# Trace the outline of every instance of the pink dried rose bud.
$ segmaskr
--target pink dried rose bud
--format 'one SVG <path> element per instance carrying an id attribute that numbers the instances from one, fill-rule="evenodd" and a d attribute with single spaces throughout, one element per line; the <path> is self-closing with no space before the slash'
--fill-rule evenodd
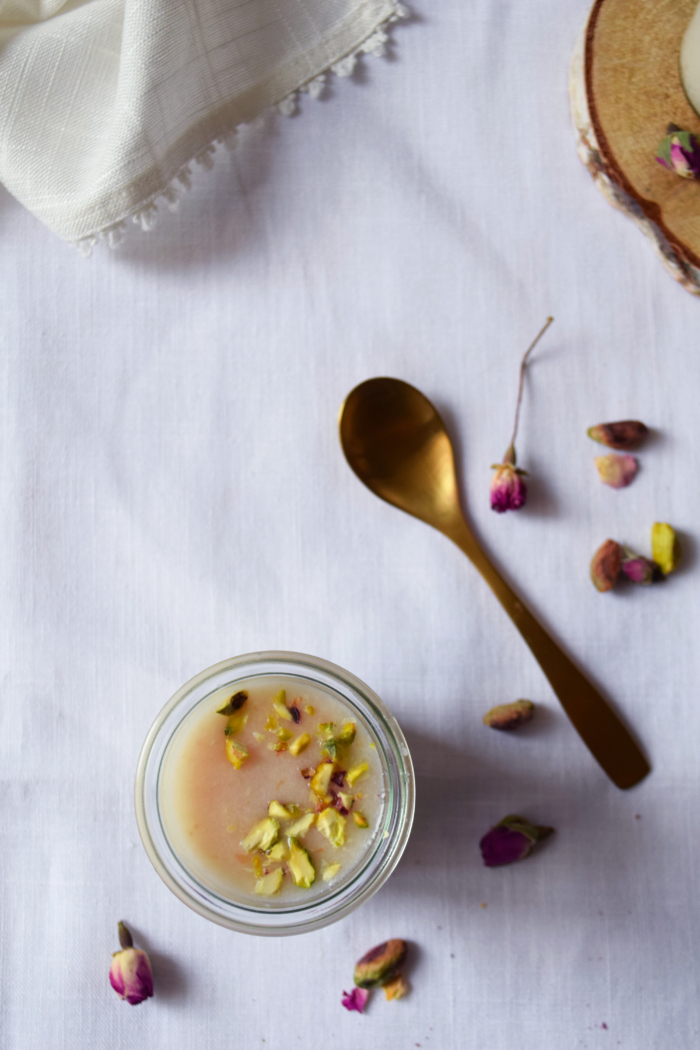
<path id="1" fill-rule="evenodd" d="M 658 146 L 656 158 L 657 162 L 667 169 L 684 178 L 691 179 L 700 179 L 700 141 L 696 135 L 670 123 L 667 127 L 667 134 Z"/>
<path id="2" fill-rule="evenodd" d="M 632 482 L 638 470 L 638 463 L 632 455 L 617 455 L 612 453 L 604 456 L 594 458 L 602 482 L 616 489 L 624 488 Z"/>
<path id="3" fill-rule="evenodd" d="M 655 567 L 652 561 L 642 556 L 638 555 L 626 548 L 622 564 L 622 570 L 629 579 L 636 584 L 649 585 L 654 581 L 654 571 Z"/>
<path id="4" fill-rule="evenodd" d="M 499 514 L 509 510 L 517 510 L 525 505 L 527 497 L 527 488 L 524 479 L 526 472 L 516 467 L 516 458 L 515 443 L 518 429 L 520 408 L 522 399 L 524 374 L 528 356 L 554 319 L 550 316 L 541 330 L 524 355 L 520 365 L 519 381 L 514 426 L 511 441 L 501 463 L 493 464 L 491 469 L 495 471 L 491 479 L 490 492 L 490 504 L 492 509 Z"/>
<path id="5" fill-rule="evenodd" d="M 369 997 L 370 991 L 358 987 L 354 987 L 350 993 L 343 991 L 341 1002 L 344 1007 L 349 1011 L 355 1011 L 361 1014 L 365 1007 Z"/>
<path id="6" fill-rule="evenodd" d="M 498 730 L 511 730 L 531 720 L 534 714 L 535 706 L 531 701 L 522 699 L 514 702 L 497 706 L 489 710 L 483 718 L 483 724 Z"/>
<path id="7" fill-rule="evenodd" d="M 136 1005 L 153 995 L 153 980 L 150 962 L 145 951 L 134 948 L 132 936 L 124 923 L 120 921 L 118 927 L 121 950 L 113 954 L 109 977 L 111 985 L 120 997 L 132 1005 Z"/>
<path id="8" fill-rule="evenodd" d="M 591 579 L 598 591 L 606 592 L 612 589 L 618 578 L 622 564 L 622 549 L 616 541 L 608 539 L 596 552 L 591 562 L 590 571 Z"/>
<path id="9" fill-rule="evenodd" d="M 548 827 L 531 825 L 525 818 L 517 815 L 509 815 L 492 828 L 481 840 L 480 845 L 484 865 L 490 867 L 507 865 L 523 859 L 529 855 L 536 843 L 551 835 L 555 829 Z"/>
<path id="10" fill-rule="evenodd" d="M 527 496 L 527 488 L 523 478 L 525 472 L 516 468 L 509 463 L 491 465 L 495 471 L 491 481 L 490 494 L 491 508 L 498 513 L 502 513 L 508 510 L 516 510 L 524 506 Z"/>
<path id="11" fill-rule="evenodd" d="M 633 420 L 627 420 L 614 423 L 601 424 L 591 427 L 587 431 L 588 436 L 597 442 L 620 451 L 634 451 L 640 446 L 648 432 L 648 428 L 641 422 Z"/>

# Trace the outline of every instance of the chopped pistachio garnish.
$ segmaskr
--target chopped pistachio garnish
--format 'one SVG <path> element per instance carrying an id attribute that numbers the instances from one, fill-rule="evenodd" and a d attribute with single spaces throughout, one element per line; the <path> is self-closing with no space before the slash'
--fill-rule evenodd
<path id="1" fill-rule="evenodd" d="M 313 792 L 321 798 L 323 798 L 327 795 L 331 777 L 334 771 L 334 763 L 329 761 L 325 761 L 318 766 L 314 775 L 311 779 L 310 786 Z"/>
<path id="2" fill-rule="evenodd" d="M 338 797 L 344 807 L 348 810 L 352 808 L 354 801 L 354 797 L 348 793 L 343 792 L 339 792 Z"/>
<path id="3" fill-rule="evenodd" d="M 351 722 L 345 725 L 337 737 L 337 742 L 346 745 L 352 744 L 355 738 L 356 732 L 356 724 Z"/>
<path id="4" fill-rule="evenodd" d="M 261 878 L 263 871 L 262 863 L 259 856 L 256 854 L 253 859 L 253 867 L 256 878 Z"/>
<path id="5" fill-rule="evenodd" d="M 309 704 L 310 705 L 306 705 L 304 709 L 306 713 L 310 716 L 312 716 L 315 712 L 315 710 L 313 706 Z"/>
<path id="6" fill-rule="evenodd" d="M 267 853 L 269 859 L 275 861 L 282 861 L 288 858 L 288 850 L 284 842 L 278 841 Z"/>
<path id="7" fill-rule="evenodd" d="M 317 826 L 319 830 L 331 843 L 334 847 L 339 848 L 345 844 L 345 829 L 346 819 L 335 808 L 326 808 L 318 815 L 317 822 Z"/>
<path id="8" fill-rule="evenodd" d="M 277 840 L 279 833 L 279 824 L 277 820 L 271 817 L 266 817 L 255 824 L 241 844 L 247 852 L 253 852 L 256 848 L 265 851 L 271 848 Z"/>
<path id="9" fill-rule="evenodd" d="M 355 824 L 360 828 L 369 828 L 369 823 L 365 816 L 361 813 L 356 810 L 352 813 Z"/>
<path id="10" fill-rule="evenodd" d="M 268 810 L 268 815 L 277 819 L 291 819 L 293 815 L 290 810 L 276 800 L 272 800 L 269 805 Z"/>
<path id="11" fill-rule="evenodd" d="M 340 863 L 335 863 L 330 865 L 329 865 L 323 870 L 322 877 L 323 881 L 329 881 L 337 874 L 341 867 Z"/>
<path id="12" fill-rule="evenodd" d="M 347 773 L 346 778 L 350 787 L 354 786 L 355 782 L 367 772 L 369 767 L 366 762 L 354 767 Z"/>
<path id="13" fill-rule="evenodd" d="M 231 715 L 240 709 L 247 699 L 248 697 L 248 693 L 244 691 L 239 691 L 230 698 L 224 706 L 216 711 L 218 714 L 225 715 Z"/>
<path id="14" fill-rule="evenodd" d="M 371 748 L 376 750 L 376 748 L 374 742 L 371 741 L 369 745 L 370 747 Z"/>
<path id="15" fill-rule="evenodd" d="M 317 815 L 313 812 L 311 812 L 303 816 L 290 827 L 287 832 L 289 837 L 300 838 L 309 831 L 309 830 L 314 823 Z"/>
<path id="16" fill-rule="evenodd" d="M 306 749 L 311 741 L 311 736 L 307 733 L 303 733 L 289 745 L 289 749 L 290 753 L 296 756 Z"/>
<path id="17" fill-rule="evenodd" d="M 279 741 L 273 744 L 268 744 L 268 749 L 275 752 L 282 752 L 288 750 L 288 744 L 283 741 Z"/>
<path id="18" fill-rule="evenodd" d="M 260 895 L 273 895 L 278 892 L 282 884 L 283 878 L 283 872 L 282 868 L 278 868 L 259 878 L 255 885 L 254 892 Z"/>
<path id="19" fill-rule="evenodd" d="M 230 824 L 232 825 L 227 826 L 227 832 L 231 833 L 236 830 L 236 825 L 234 824 Z"/>
<path id="20" fill-rule="evenodd" d="M 228 717 L 227 723 L 224 731 L 226 736 L 230 736 L 238 732 L 244 727 L 248 720 L 248 713 L 242 711 L 238 711 Z"/>
<path id="21" fill-rule="evenodd" d="M 286 690 L 280 690 L 273 700 L 273 706 L 278 716 L 288 721 L 292 721 L 292 715 L 286 706 Z"/>
<path id="22" fill-rule="evenodd" d="M 253 733 L 254 738 L 259 742 L 262 742 L 264 738 L 264 733 L 254 732 Z"/>
<path id="23" fill-rule="evenodd" d="M 272 713 L 267 719 L 265 726 L 265 730 L 272 732 L 276 731 L 278 727 L 278 722 L 276 716 Z"/>
<path id="24" fill-rule="evenodd" d="M 295 838 L 291 837 L 289 841 L 290 856 L 289 863 L 289 868 L 295 885 L 304 888 L 309 888 L 315 880 L 316 874 L 314 866 L 307 851 L 299 844 Z"/>
<path id="25" fill-rule="evenodd" d="M 249 757 L 247 747 L 240 742 L 235 740 L 231 735 L 226 738 L 226 752 L 228 760 L 233 764 L 234 768 L 240 769 L 244 761 Z"/>
<path id="26" fill-rule="evenodd" d="M 288 741 L 292 739 L 293 733 L 289 730 L 285 728 L 279 728 L 277 731 L 277 735 L 280 740 L 284 741 Z"/>

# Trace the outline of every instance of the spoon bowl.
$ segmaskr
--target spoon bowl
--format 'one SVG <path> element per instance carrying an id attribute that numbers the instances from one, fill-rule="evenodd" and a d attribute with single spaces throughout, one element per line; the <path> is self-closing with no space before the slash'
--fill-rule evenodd
<path id="1" fill-rule="evenodd" d="M 444 533 L 466 554 L 491 587 L 533 653 L 575 728 L 603 769 L 619 788 L 628 788 L 641 781 L 651 768 L 632 736 L 609 705 L 559 647 L 503 579 L 483 551 L 467 523 L 460 504 L 452 443 L 438 412 L 424 394 L 404 381 L 380 376 L 366 381 L 353 389 L 341 408 L 339 423 L 341 445 L 350 467 L 374 494 Z"/>

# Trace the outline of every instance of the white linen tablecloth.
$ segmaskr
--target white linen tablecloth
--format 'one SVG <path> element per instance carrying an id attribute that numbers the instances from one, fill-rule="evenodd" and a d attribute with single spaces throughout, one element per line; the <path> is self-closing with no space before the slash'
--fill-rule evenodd
<path id="1" fill-rule="evenodd" d="M 86 261 L 0 192 L 1 377 L 0 468 L 0 1045 L 4 1050 L 306 1047 L 468 1050 L 695 1049 L 700 1027 L 697 992 L 700 613 L 698 606 L 698 304 L 664 273 L 635 226 L 607 206 L 576 157 L 566 101 L 568 62 L 588 2 L 418 1 L 413 22 L 397 33 L 392 62 L 367 62 L 324 101 L 304 103 L 303 116 L 248 133 L 240 149 L 199 176 L 179 215 Z M 297 939 L 255 939 L 217 928 L 186 909 L 161 883 L 140 845 L 133 810 L 133 778 L 139 747 L 155 714 L 184 680 L 224 657 L 267 647 L 312 652 L 341 664 L 369 683 L 393 709 L 409 737 L 418 774 L 415 829 L 400 868 L 375 898 L 336 926 Z M 638 789 L 622 794 L 602 774 L 569 724 L 535 662 L 483 582 L 447 539 L 372 497 L 348 470 L 335 437 L 338 406 L 354 384 L 376 373 L 401 376 L 433 398 L 451 427 L 470 514 L 488 549 L 532 607 L 631 720 L 655 771 Z M 609 535 L 645 551 L 654 520 L 670 521 L 684 534 L 684 568 L 662 585 L 599 596 L 587 579 L 590 554 Z M 339 1003 L 356 959 L 378 941 L 399 935 L 413 942 L 412 995 L 398 1004 L 376 995 L 364 1016 L 346 1013 Z M 489 466 L 501 457 L 509 440 L 519 357 L 549 312 L 557 322 L 535 353 L 526 384 L 518 459 L 532 474 L 528 508 L 499 518 L 488 507 Z M 598 482 L 586 426 L 630 416 L 655 428 L 633 486 L 617 493 Z M 481 865 L 478 838 L 509 811 L 555 826 L 557 835 L 520 866 L 488 870 Z M 106 979 L 120 918 L 153 958 L 157 997 L 135 1009 L 118 1001 Z M 512 737 L 480 724 L 489 706 L 521 696 L 540 705 L 533 725 Z"/>

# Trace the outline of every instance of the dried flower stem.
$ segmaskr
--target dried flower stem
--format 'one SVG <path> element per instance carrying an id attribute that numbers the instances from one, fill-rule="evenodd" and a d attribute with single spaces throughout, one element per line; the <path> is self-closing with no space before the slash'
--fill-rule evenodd
<path id="1" fill-rule="evenodd" d="M 550 316 L 534 340 L 525 352 L 521 362 L 514 428 L 510 445 L 504 461 L 515 463 L 515 443 L 519 422 L 519 418 L 523 389 L 525 367 L 527 362 L 528 357 L 555 318 Z"/>

